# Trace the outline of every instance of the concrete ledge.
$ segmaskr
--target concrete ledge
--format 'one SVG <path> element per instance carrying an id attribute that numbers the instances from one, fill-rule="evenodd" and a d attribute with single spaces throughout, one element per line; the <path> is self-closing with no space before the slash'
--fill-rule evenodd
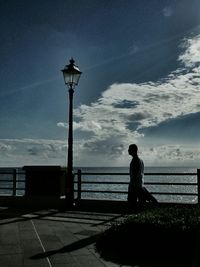
<path id="1" fill-rule="evenodd" d="M 78 201 L 75 206 L 78 210 L 100 212 L 120 213 L 123 214 L 130 213 L 133 209 L 129 206 L 128 201 L 111 200 L 87 199 L 83 199 L 79 201 Z M 199 204 L 189 203 L 178 203 L 168 202 L 150 203 L 146 202 L 143 207 L 144 209 L 149 208 L 155 208 L 161 206 L 172 206 L 176 205 L 181 206 L 190 206 L 197 205 Z"/>
<path id="2" fill-rule="evenodd" d="M 0 196 L 0 206 L 5 207 L 3 206 L 12 207 L 16 207 L 35 208 L 61 208 L 65 207 L 66 203 L 65 204 L 65 199 L 62 199 L 58 197 L 50 196 Z"/>
<path id="3" fill-rule="evenodd" d="M 119 213 L 117 212 L 124 213 L 122 212 L 126 213 L 129 209 L 128 203 L 127 201 L 109 200 L 90 199 L 83 199 L 79 201 L 77 201 L 75 207 L 78 209 L 91 211 L 108 212 L 114 212 Z"/>
<path id="4" fill-rule="evenodd" d="M 67 209 L 66 202 L 65 198 L 60 198 L 56 196 L 0 196 L 0 206 L 5 207 L 13 207 L 34 208 L 52 208 Z M 128 205 L 127 201 L 104 200 L 99 200 L 89 199 L 85 200 L 83 199 L 79 201 L 75 201 L 75 205 L 69 209 L 78 209 L 92 211 L 113 212 L 120 212 L 124 211 L 126 212 L 128 208 Z"/>
<path id="5" fill-rule="evenodd" d="M 0 196 L 0 206 L 3 207 L 31 208 L 42 209 L 46 208 L 48 209 L 52 208 L 66 210 L 78 210 L 96 212 L 102 212 L 119 213 L 124 214 L 132 210 L 129 205 L 127 201 L 112 200 L 88 199 L 82 199 L 75 202 L 74 206 L 70 207 L 67 207 L 66 198 L 61 198 L 57 196 Z M 186 206 L 197 205 L 199 204 L 185 203 L 160 203 L 154 204 L 150 203 L 146 203 L 144 207 L 152 207 L 168 205 L 182 205 Z"/>

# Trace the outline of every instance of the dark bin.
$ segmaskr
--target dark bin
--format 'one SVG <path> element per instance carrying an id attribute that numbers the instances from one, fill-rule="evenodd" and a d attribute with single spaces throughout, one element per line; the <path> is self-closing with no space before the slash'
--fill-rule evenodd
<path id="1" fill-rule="evenodd" d="M 25 195 L 28 196 L 60 196 L 64 194 L 64 185 L 65 171 L 59 166 L 24 166 L 23 168 L 25 171 Z"/>

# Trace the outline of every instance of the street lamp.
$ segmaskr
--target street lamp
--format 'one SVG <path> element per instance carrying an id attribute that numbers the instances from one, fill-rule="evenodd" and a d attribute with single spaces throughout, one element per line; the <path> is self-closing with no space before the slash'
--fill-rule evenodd
<path id="1" fill-rule="evenodd" d="M 69 93 L 69 118 L 68 139 L 68 149 L 67 170 L 66 191 L 66 198 L 68 206 L 73 204 L 74 197 L 73 182 L 73 132 L 73 95 L 75 86 L 78 85 L 79 80 L 82 73 L 79 69 L 74 63 L 75 63 L 74 59 L 72 58 L 69 65 L 66 65 L 62 71 L 63 73 L 65 83 L 69 89 L 68 91 Z"/>

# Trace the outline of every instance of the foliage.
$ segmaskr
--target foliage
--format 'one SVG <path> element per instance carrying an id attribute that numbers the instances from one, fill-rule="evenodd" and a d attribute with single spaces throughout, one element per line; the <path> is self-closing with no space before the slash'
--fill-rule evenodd
<path id="1" fill-rule="evenodd" d="M 122 264 L 136 264 L 143 267 L 144 266 L 190 266 L 191 262 L 195 257 L 195 249 L 197 245 L 198 237 L 198 231 L 200 224 L 200 210 L 198 206 L 194 205 L 157 205 L 156 207 L 145 209 L 140 212 L 129 214 L 122 222 L 116 222 L 100 236 L 96 243 L 96 249 L 103 258 Z"/>

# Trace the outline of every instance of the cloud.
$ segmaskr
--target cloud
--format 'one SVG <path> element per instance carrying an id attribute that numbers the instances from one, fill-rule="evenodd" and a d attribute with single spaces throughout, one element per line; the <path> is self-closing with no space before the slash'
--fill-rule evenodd
<path id="1" fill-rule="evenodd" d="M 74 125 L 74 130 L 79 130 L 85 132 L 83 131 L 88 132 L 93 132 L 94 134 L 99 132 L 101 129 L 101 125 L 97 122 L 92 120 L 90 121 L 84 121 L 84 123 L 82 123 L 74 122 L 73 127 Z"/>
<path id="2" fill-rule="evenodd" d="M 162 83 L 125 84 L 114 84 L 104 91 L 101 98 L 97 102 L 93 103 L 89 106 L 83 105 L 78 109 L 75 110 L 75 115 L 80 120 L 78 124 L 80 129 L 89 128 L 85 126 L 90 121 L 90 130 L 102 137 L 108 137 L 116 134 L 124 136 L 129 134 L 134 137 L 139 136 L 138 130 L 143 128 L 155 126 L 164 121 L 175 118 L 179 116 L 200 111 L 199 110 L 199 104 L 200 92 L 198 84 L 196 85 L 191 82 L 196 74 L 194 73 L 188 73 L 190 74 L 181 75 L 166 79 L 166 81 Z M 137 101 L 137 105 L 133 107 L 115 107 L 126 100 L 133 101 L 131 102 Z M 127 124 L 132 122 L 137 123 L 137 132 L 132 132 L 127 128 Z"/>
<path id="3" fill-rule="evenodd" d="M 147 165 L 156 166 L 185 166 L 185 167 L 189 166 L 198 167 L 198 163 L 200 160 L 200 152 L 197 146 L 196 146 L 189 144 L 179 144 L 177 145 L 168 144 L 164 145 L 148 147 L 144 147 L 142 153 L 142 155 Z"/>
<path id="4" fill-rule="evenodd" d="M 9 167 L 29 165 L 48 165 L 52 164 L 65 165 L 67 151 L 66 142 L 58 140 L 28 139 L 0 139 L 0 165 L 3 167 Z"/>
<path id="5" fill-rule="evenodd" d="M 185 38 L 183 43 L 181 47 L 186 49 L 179 57 L 179 61 L 180 61 L 187 67 L 197 67 L 197 63 L 198 65 L 200 62 L 200 35 L 197 35 L 197 36 L 190 38 L 186 39 Z M 196 71 L 198 70 L 199 72 L 199 67 Z M 195 71 L 195 69 L 193 70 Z"/>
<path id="6" fill-rule="evenodd" d="M 10 153 L 8 152 L 12 151 L 12 147 L 10 146 L 11 145 L 5 144 L 2 142 L 0 142 L 0 153 L 3 154 Z"/>
<path id="7" fill-rule="evenodd" d="M 140 51 L 138 50 L 140 50 L 138 45 L 134 44 L 131 46 L 130 46 L 129 50 L 129 54 L 132 55 L 138 52 Z"/>
<path id="8" fill-rule="evenodd" d="M 184 38 L 182 48 L 186 49 L 177 59 L 182 65 L 182 67 L 172 72 L 164 79 L 153 82 L 151 81 L 143 83 L 116 83 L 111 85 L 108 89 L 104 91 L 99 99 L 89 105 L 82 105 L 78 108 L 74 110 L 74 114 L 75 120 L 74 127 L 77 132 L 91 132 L 92 135 L 79 141 L 81 145 L 80 153 L 93 154 L 102 156 L 107 155 L 123 160 L 123 154 L 129 144 L 135 142 L 142 143 L 145 136 L 145 129 L 155 126 L 159 126 L 161 123 L 175 119 L 185 115 L 199 113 L 200 105 L 200 79 L 199 75 L 200 49 L 200 35 L 185 40 Z M 178 150 L 173 150 L 174 159 L 178 159 Z M 187 152 L 180 155 L 189 160 Z M 167 150 L 163 150 L 167 156 Z"/>
<path id="9" fill-rule="evenodd" d="M 173 15 L 173 11 L 172 7 L 169 6 L 165 7 L 162 11 L 163 15 L 166 17 L 171 17 Z"/>
<path id="10" fill-rule="evenodd" d="M 63 122 L 58 122 L 57 125 L 58 127 L 63 128 L 68 128 L 68 124 Z"/>

